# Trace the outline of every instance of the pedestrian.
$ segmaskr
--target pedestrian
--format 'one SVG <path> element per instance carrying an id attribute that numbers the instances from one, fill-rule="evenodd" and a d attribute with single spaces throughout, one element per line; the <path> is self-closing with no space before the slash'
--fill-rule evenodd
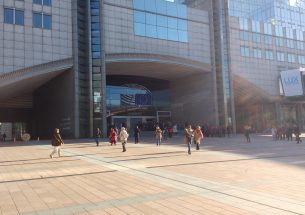
<path id="1" fill-rule="evenodd" d="M 201 127 L 199 126 L 197 126 L 194 132 L 194 141 L 196 145 L 196 150 L 199 150 L 199 146 L 201 142 L 201 141 L 204 137 L 202 131 L 201 132 Z"/>
<path id="2" fill-rule="evenodd" d="M 115 129 L 113 128 L 111 128 L 109 136 L 110 141 L 111 145 L 112 147 L 112 145 L 116 145 L 117 139 L 117 133 Z"/>
<path id="3" fill-rule="evenodd" d="M 251 127 L 247 125 L 244 127 L 244 132 L 246 139 L 246 140 L 249 144 L 250 140 L 250 131 Z"/>
<path id="4" fill-rule="evenodd" d="M 61 145 L 65 144 L 64 143 L 60 135 L 59 130 L 60 129 L 56 128 L 55 127 L 53 136 L 52 141 L 53 150 L 51 154 L 50 153 L 50 158 L 53 158 L 53 155 L 56 153 L 58 153 L 59 158 L 60 157 Z"/>
<path id="5" fill-rule="evenodd" d="M 278 138 L 276 136 L 277 134 L 277 130 L 275 126 L 274 125 L 271 129 L 272 138 L 274 141 Z"/>
<path id="6" fill-rule="evenodd" d="M 135 144 L 138 144 L 139 143 L 140 129 L 137 125 L 134 129 L 134 132 Z"/>
<path id="7" fill-rule="evenodd" d="M 191 147 L 193 140 L 194 136 L 194 132 L 190 124 L 185 130 L 185 138 L 186 142 L 188 145 L 188 153 L 190 156 L 191 152 Z"/>
<path id="8" fill-rule="evenodd" d="M 99 139 L 101 136 L 101 130 L 98 128 L 97 127 L 95 134 L 95 138 L 96 146 L 99 146 Z"/>
<path id="9" fill-rule="evenodd" d="M 3 133 L 2 138 L 4 142 L 6 139 L 6 133 Z"/>
<path id="10" fill-rule="evenodd" d="M 173 134 L 176 135 L 178 134 L 177 124 L 174 124 L 173 129 Z"/>
<path id="11" fill-rule="evenodd" d="M 122 127 L 119 135 L 120 136 L 121 144 L 122 142 L 122 147 L 123 151 L 121 152 L 126 152 L 126 146 L 127 140 L 129 135 L 126 130 L 125 127 Z"/>
<path id="12" fill-rule="evenodd" d="M 160 146 L 162 138 L 162 133 L 163 133 L 159 126 L 157 126 L 155 132 L 155 137 L 157 141 L 157 146 Z"/>
<path id="13" fill-rule="evenodd" d="M 300 131 L 298 126 L 295 126 L 294 131 L 296 138 L 297 144 L 298 144 L 303 141 L 301 139 L 300 136 Z"/>

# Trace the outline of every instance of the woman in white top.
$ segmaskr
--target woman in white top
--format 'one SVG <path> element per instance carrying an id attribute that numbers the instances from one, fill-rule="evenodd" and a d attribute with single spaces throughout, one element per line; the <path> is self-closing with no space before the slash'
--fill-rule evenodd
<path id="1" fill-rule="evenodd" d="M 122 127 L 119 135 L 120 139 L 122 143 L 123 152 L 126 152 L 126 148 L 125 144 L 126 146 L 127 140 L 129 135 L 124 127 Z"/>

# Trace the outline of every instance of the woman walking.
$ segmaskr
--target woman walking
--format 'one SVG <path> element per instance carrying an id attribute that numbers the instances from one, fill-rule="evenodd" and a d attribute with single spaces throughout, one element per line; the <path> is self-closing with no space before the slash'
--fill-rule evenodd
<path id="1" fill-rule="evenodd" d="M 64 143 L 59 133 L 59 129 L 57 128 L 55 128 L 52 140 L 52 145 L 54 149 L 53 150 L 51 154 L 50 153 L 50 158 L 53 158 L 53 155 L 56 153 L 58 153 L 59 158 L 60 156 L 60 149 L 61 145 L 65 144 Z"/>
<path id="2" fill-rule="evenodd" d="M 111 145 L 112 147 L 112 145 L 116 145 L 117 137 L 117 133 L 115 129 L 111 128 L 109 137 Z"/>
<path id="3" fill-rule="evenodd" d="M 127 140 L 129 135 L 124 127 L 122 127 L 119 135 L 122 145 L 123 151 L 121 152 L 126 152 L 126 146 Z"/>
<path id="4" fill-rule="evenodd" d="M 185 130 L 185 138 L 186 142 L 188 145 L 188 153 L 190 156 L 191 152 L 191 145 L 193 141 L 194 136 L 194 132 L 190 124 Z"/>
<path id="5" fill-rule="evenodd" d="M 197 126 L 194 132 L 194 141 L 196 145 L 196 150 L 199 150 L 199 146 L 201 142 L 201 141 L 204 137 L 202 131 L 201 132 L 201 127 L 199 126 Z"/>
<path id="6" fill-rule="evenodd" d="M 163 133 L 159 126 L 157 126 L 155 131 L 155 135 L 157 142 L 157 146 L 160 146 L 162 138 L 162 133 Z"/>

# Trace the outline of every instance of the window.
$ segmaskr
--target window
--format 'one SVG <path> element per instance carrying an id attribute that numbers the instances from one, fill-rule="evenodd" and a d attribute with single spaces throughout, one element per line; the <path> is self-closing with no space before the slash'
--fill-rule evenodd
<path id="1" fill-rule="evenodd" d="M 299 65 L 300 64 L 305 64 L 305 56 L 303 56 L 299 55 L 298 58 Z"/>
<path id="2" fill-rule="evenodd" d="M 188 24 L 186 19 L 187 17 L 187 9 L 185 5 L 181 5 L 175 2 L 171 2 L 164 0 L 133 0 L 134 12 L 134 31 L 135 35 L 167 40 L 177 41 L 182 42 L 188 42 Z M 138 11 L 137 9 L 141 10 L 143 11 Z M 166 15 L 170 14 L 170 16 Z"/>
<path id="3" fill-rule="evenodd" d="M 281 62 L 285 61 L 285 54 L 282 52 L 277 52 L 277 61 L 281 61 Z"/>
<path id="4" fill-rule="evenodd" d="M 4 8 L 4 23 L 10 24 L 23 25 L 24 25 L 24 11 L 22 10 L 18 10 L 14 8 Z"/>
<path id="5" fill-rule="evenodd" d="M 253 32 L 260 33 L 260 23 L 261 22 L 257 21 L 252 20 L 252 30 Z"/>
<path id="6" fill-rule="evenodd" d="M 282 46 L 280 47 L 284 46 L 284 39 L 282 38 L 278 38 L 277 36 L 276 41 L 276 46 Z"/>
<path id="7" fill-rule="evenodd" d="M 269 60 L 273 60 L 273 51 L 271 50 L 266 50 L 265 53 L 265 58 Z"/>
<path id="8" fill-rule="evenodd" d="M 268 23 L 264 23 L 264 33 L 270 35 L 272 35 L 272 25 Z"/>
<path id="9" fill-rule="evenodd" d="M 293 30 L 289 28 L 286 28 L 286 37 L 290 39 L 293 39 Z"/>
<path id="10" fill-rule="evenodd" d="M 52 0 L 33 0 L 34 5 L 35 4 L 39 4 L 42 5 L 51 6 L 52 4 Z"/>
<path id="11" fill-rule="evenodd" d="M 282 26 L 280 26 L 276 25 L 275 28 L 275 32 L 276 36 L 283 37 L 283 30 Z"/>
<path id="12" fill-rule="evenodd" d="M 253 33 L 252 37 L 253 41 L 253 42 L 260 43 L 261 41 L 261 35 L 257 33 Z"/>
<path id="13" fill-rule="evenodd" d="M 269 44 L 269 45 L 273 44 L 272 36 L 268 35 L 266 35 L 265 34 L 264 39 L 265 44 Z"/>
<path id="14" fill-rule="evenodd" d="M 248 20 L 244 18 L 239 18 L 239 23 L 241 31 L 242 30 L 248 30 Z"/>
<path id="15" fill-rule="evenodd" d="M 240 39 L 245 41 L 249 41 L 249 33 L 245 31 L 240 31 Z"/>
<path id="16" fill-rule="evenodd" d="M 293 63 L 297 62 L 296 61 L 295 56 L 294 54 L 288 54 L 287 57 L 288 58 L 288 62 Z"/>
<path id="17" fill-rule="evenodd" d="M 33 15 L 33 27 L 38 28 L 51 29 L 52 27 L 52 16 L 50 15 L 45 14 L 41 13 L 34 12 Z"/>
<path id="18" fill-rule="evenodd" d="M 262 58 L 262 51 L 259 49 L 253 49 L 253 57 L 258 58 Z"/>
<path id="19" fill-rule="evenodd" d="M 304 40 L 303 33 L 303 31 L 297 30 L 296 31 L 296 39 L 302 41 Z"/>
<path id="20" fill-rule="evenodd" d="M 290 48 L 294 48 L 294 40 L 288 39 L 287 40 L 287 47 Z"/>
<path id="21" fill-rule="evenodd" d="M 240 52 L 241 56 L 245 57 L 249 57 L 250 55 L 250 49 L 247 47 L 243 47 L 243 45 L 240 49 Z"/>
<path id="22" fill-rule="evenodd" d="M 298 41 L 296 41 L 296 48 L 300 50 L 304 50 L 304 42 Z"/>

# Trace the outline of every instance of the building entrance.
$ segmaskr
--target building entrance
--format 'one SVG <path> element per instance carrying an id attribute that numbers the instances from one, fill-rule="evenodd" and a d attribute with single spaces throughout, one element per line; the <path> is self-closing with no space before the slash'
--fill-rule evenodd
<path id="1" fill-rule="evenodd" d="M 148 131 L 153 130 L 155 125 L 157 121 L 155 116 L 112 116 L 110 120 L 110 124 L 115 127 L 119 128 L 123 126 L 127 128 L 130 132 L 132 130 L 138 125 L 141 129 L 142 130 Z"/>

